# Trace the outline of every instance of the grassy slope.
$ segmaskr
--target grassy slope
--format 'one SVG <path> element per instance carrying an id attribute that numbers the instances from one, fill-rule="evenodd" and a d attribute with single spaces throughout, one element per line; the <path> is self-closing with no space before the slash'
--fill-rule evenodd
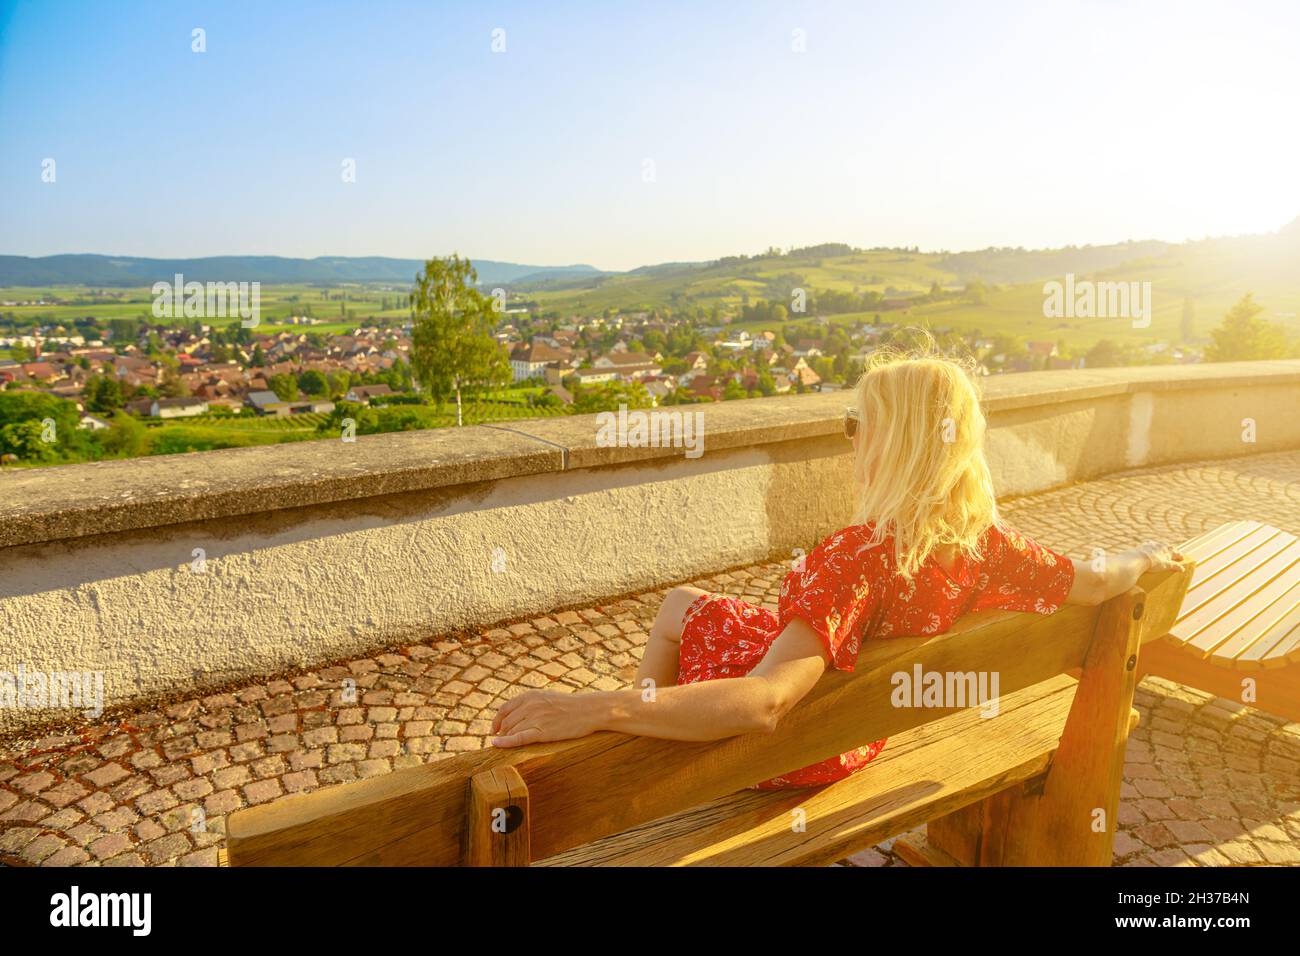
<path id="1" fill-rule="evenodd" d="M 918 306 L 907 312 L 881 313 L 885 321 L 1049 340 L 1086 347 L 1105 337 L 1133 343 L 1179 339 L 1184 296 L 1193 298 L 1198 338 L 1203 336 L 1242 295 L 1252 291 L 1270 320 L 1282 322 L 1292 334 L 1300 333 L 1300 250 L 1273 237 L 1252 237 L 1173 246 L 1163 255 L 1138 259 L 1094 273 L 1079 270 L 1075 275 L 1101 281 L 1151 281 L 1154 307 L 1150 328 L 1135 329 L 1127 319 L 1056 319 L 1043 316 L 1043 281 L 1064 278 L 1055 272 L 1031 282 L 991 286 L 984 304 L 955 301 Z M 798 274 L 808 288 L 864 292 L 868 290 L 923 293 L 936 281 L 949 289 L 962 285 L 962 278 L 945 268 L 943 255 L 886 251 L 819 259 L 763 258 L 725 266 L 709 266 L 625 275 L 591 284 L 552 289 L 535 296 L 544 306 L 562 311 L 597 311 L 612 307 L 627 310 L 676 305 L 738 307 L 746 291 L 752 299 L 770 297 L 767 280 Z M 873 314 L 859 313 L 832 317 L 835 322 L 870 320 Z"/>
<path id="2" fill-rule="evenodd" d="M 985 303 L 978 305 L 963 301 L 938 303 L 882 315 L 886 321 L 1066 342 L 1084 348 L 1105 337 L 1134 343 L 1178 339 L 1184 296 L 1193 297 L 1198 336 L 1203 338 L 1236 300 L 1252 291 L 1269 319 L 1282 322 L 1295 335 L 1300 329 L 1300 231 L 1293 228 L 1288 236 L 1244 237 L 1158 247 L 1158 253 L 1124 261 L 1130 247 L 1107 247 L 1117 265 L 1094 272 L 1074 267 L 1077 276 L 1102 280 L 1151 281 L 1155 309 L 1150 329 L 1134 329 L 1126 319 L 1057 320 L 1042 316 L 1042 281 L 1061 278 L 1072 257 L 1084 263 L 1099 250 L 1011 253 L 1002 256 L 1034 280 L 990 286 Z M 884 250 L 832 257 L 765 257 L 721 264 L 661 266 L 598 279 L 551 283 L 530 295 L 546 309 L 587 315 L 611 308 L 625 310 L 696 306 L 736 311 L 747 293 L 751 300 L 782 297 L 780 279 L 796 277 L 805 288 L 898 295 L 927 292 L 934 281 L 951 290 L 965 284 L 952 261 L 943 254 Z M 405 308 L 380 311 L 383 297 L 393 300 L 397 294 L 369 287 L 324 290 L 311 285 L 262 286 L 260 332 L 275 331 L 277 320 L 301 311 L 308 302 L 325 325 L 286 328 L 327 333 L 347 332 L 369 316 L 398 320 L 406 318 Z M 149 316 L 151 300 L 148 289 L 110 290 L 121 298 L 91 298 L 83 288 L 23 289 L 0 289 L 0 300 L 24 299 L 52 293 L 63 298 L 79 297 L 84 304 L 55 307 L 0 307 L 0 311 L 61 321 L 88 314 L 101 318 Z M 345 291 L 355 319 L 339 319 L 340 301 L 324 298 Z M 854 321 L 871 315 L 836 315 L 835 321 Z M 1138 246 L 1132 254 L 1151 251 L 1149 246 Z"/>

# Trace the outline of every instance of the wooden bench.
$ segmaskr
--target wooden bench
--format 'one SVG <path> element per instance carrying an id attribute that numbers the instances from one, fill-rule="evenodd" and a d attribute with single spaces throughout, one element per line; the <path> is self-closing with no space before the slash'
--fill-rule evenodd
<path id="1" fill-rule="evenodd" d="M 1252 681 L 1254 692 L 1252 706 L 1300 722 L 1300 541 L 1296 536 L 1257 521 L 1229 522 L 1186 543 L 1181 550 L 1197 564 L 1183 605 L 1168 635 L 1143 649 L 1140 674 L 1150 673 L 1237 701 L 1243 701 L 1243 688 Z"/>
<path id="2" fill-rule="evenodd" d="M 824 865 L 930 820 L 930 840 L 912 856 L 916 862 L 1025 865 L 1110 865 L 1125 742 L 1136 714 L 1131 707 L 1140 642 L 1167 634 L 1187 586 L 1187 571 L 1148 575 L 1138 587 L 1098 608 L 1068 607 L 1050 617 L 1002 612 L 972 614 L 944 635 L 872 642 L 864 646 L 854 673 L 829 672 L 773 732 L 702 743 L 672 742 L 605 732 L 574 741 L 468 753 L 368 780 L 290 797 L 235 813 L 227 820 L 228 865 Z M 998 673 L 1001 694 L 997 716 L 982 717 L 978 708 L 895 707 L 891 675 L 919 665 L 924 673 Z M 750 791 L 748 785 L 883 737 L 891 738 L 883 753 L 864 771 L 826 787 L 780 791 Z"/>

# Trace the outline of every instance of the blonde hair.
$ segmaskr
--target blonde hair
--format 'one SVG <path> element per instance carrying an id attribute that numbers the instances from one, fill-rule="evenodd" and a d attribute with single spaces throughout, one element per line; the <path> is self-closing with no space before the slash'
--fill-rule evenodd
<path id="1" fill-rule="evenodd" d="M 986 422 L 969 365 L 935 353 L 933 340 L 926 336 L 926 347 L 908 352 L 885 349 L 868 356 L 856 392 L 861 431 L 853 468 L 860 485 L 856 521 L 874 526 L 873 544 L 892 536 L 896 571 L 908 580 L 939 546 L 952 545 L 963 555 L 978 561 L 980 537 L 997 519 L 995 496 L 983 446 Z"/>

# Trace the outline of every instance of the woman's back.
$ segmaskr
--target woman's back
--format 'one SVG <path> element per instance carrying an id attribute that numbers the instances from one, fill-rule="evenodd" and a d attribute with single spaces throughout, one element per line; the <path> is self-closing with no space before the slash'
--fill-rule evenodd
<path id="1" fill-rule="evenodd" d="M 822 638 L 835 668 L 853 670 L 862 641 L 902 636 L 934 635 L 945 631 L 964 614 L 974 610 L 994 608 L 1050 614 L 1060 606 L 1073 583 L 1073 565 L 1068 559 L 1028 540 L 1012 529 L 995 524 L 981 536 L 978 560 L 956 554 L 948 569 L 932 554 L 909 579 L 896 570 L 894 542 L 887 536 L 877 541 L 871 525 L 854 525 L 829 536 L 783 579 L 777 614 L 735 599 L 704 594 L 688 609 L 682 624 L 679 683 L 744 676 L 760 662 L 775 639 L 794 617 L 802 619 Z M 884 739 L 764 783 L 763 787 L 820 785 L 841 778 L 861 768 L 883 749 Z"/>

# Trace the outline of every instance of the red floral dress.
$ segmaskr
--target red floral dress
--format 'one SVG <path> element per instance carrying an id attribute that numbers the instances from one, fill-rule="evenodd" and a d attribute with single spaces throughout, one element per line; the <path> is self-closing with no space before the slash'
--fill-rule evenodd
<path id="1" fill-rule="evenodd" d="M 822 639 L 836 668 L 852 671 L 863 640 L 944 633 L 963 614 L 982 609 L 1000 609 L 1051 614 L 1061 606 L 1075 579 L 1071 560 L 1030 540 L 1005 525 L 994 525 L 982 537 L 979 562 L 960 558 L 951 575 L 930 558 L 908 582 L 895 573 L 892 538 L 871 546 L 872 526 L 859 524 L 835 533 L 818 545 L 783 581 L 777 614 L 737 599 L 705 594 L 692 603 L 683 620 L 678 684 L 743 676 L 755 667 L 787 624 L 796 617 L 804 620 Z M 882 739 L 813 765 L 755 785 L 760 788 L 821 785 L 846 777 L 877 757 L 887 741 Z"/>

